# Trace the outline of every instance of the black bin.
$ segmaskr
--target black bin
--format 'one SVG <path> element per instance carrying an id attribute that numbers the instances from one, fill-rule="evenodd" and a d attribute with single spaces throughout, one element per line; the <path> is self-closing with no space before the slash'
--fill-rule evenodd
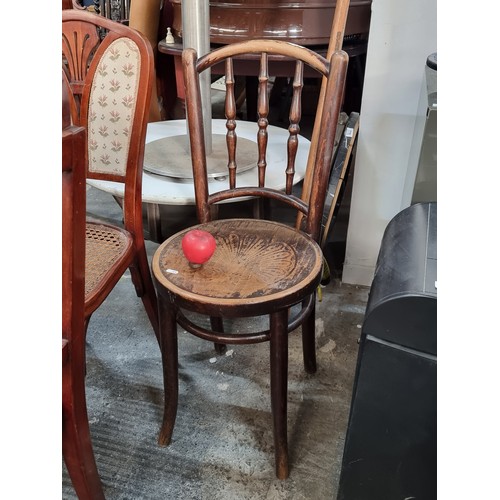
<path id="1" fill-rule="evenodd" d="M 401 212 L 387 225 L 382 241 L 362 329 L 356 372 L 337 500 L 431 500 L 437 496 L 436 458 L 437 342 L 437 223 L 436 219 L 437 203 L 416 203 Z"/>

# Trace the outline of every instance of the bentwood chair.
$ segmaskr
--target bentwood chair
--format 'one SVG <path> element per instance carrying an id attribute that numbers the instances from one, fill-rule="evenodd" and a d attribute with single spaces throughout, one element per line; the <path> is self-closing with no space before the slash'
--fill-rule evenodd
<path id="1" fill-rule="evenodd" d="M 93 453 L 87 413 L 85 391 L 85 324 L 84 317 L 85 241 L 85 208 L 86 204 L 85 183 L 86 155 L 86 134 L 84 128 L 72 126 L 70 117 L 69 96 L 66 86 L 63 81 L 62 154 L 62 349 L 62 448 L 67 469 L 78 497 L 82 500 L 104 499 L 102 487 Z"/>
<path id="2" fill-rule="evenodd" d="M 165 405 L 159 443 L 166 446 L 171 441 L 178 404 L 178 376 L 177 323 L 190 333 L 219 345 L 270 342 L 270 375 L 276 474 L 279 479 L 286 479 L 289 474 L 287 434 L 287 396 L 288 334 L 301 325 L 305 371 L 316 372 L 315 339 L 315 293 L 321 279 L 323 258 L 318 242 L 326 190 L 331 169 L 335 134 L 343 97 L 348 57 L 344 51 L 335 52 L 330 62 L 308 49 L 287 42 L 264 40 L 254 40 L 225 46 L 199 58 L 193 49 L 184 49 L 183 60 L 187 114 L 195 189 L 197 214 L 200 224 L 194 227 L 209 232 L 214 236 L 217 246 L 212 258 L 200 267 L 191 266 L 182 253 L 181 240 L 190 228 L 171 236 L 156 251 L 152 264 L 159 300 L 160 335 L 165 387 Z M 268 62 L 271 57 L 296 60 L 288 140 L 282 150 L 288 157 L 287 169 L 283 173 L 285 190 L 281 191 L 266 187 L 266 146 L 268 139 L 269 83 L 270 74 Z M 227 182 L 216 181 L 223 190 L 209 194 L 199 74 L 219 63 L 225 63 L 227 139 Z M 255 187 L 238 187 L 236 157 L 238 124 L 235 105 L 233 59 L 243 55 L 255 58 L 260 66 L 255 157 Z M 293 194 L 294 163 L 299 137 L 304 66 L 327 79 L 327 87 L 319 133 L 318 152 L 314 163 L 313 188 L 308 204 Z M 287 205 L 293 213 L 291 224 L 267 220 L 235 218 L 215 220 L 217 204 L 238 198 L 262 198 Z M 251 333 L 224 332 L 223 318 L 249 317 L 269 315 L 269 330 Z M 211 330 L 195 320 L 186 310 L 211 317 Z M 305 215 L 300 229 L 294 228 L 297 210 Z M 299 312 L 289 317 L 291 306 L 299 306 Z"/>
<path id="3" fill-rule="evenodd" d="M 137 294 L 141 298 L 156 335 L 158 334 L 158 319 L 157 301 L 144 242 L 142 202 L 142 180 L 145 139 L 149 111 L 154 64 L 151 46 L 145 37 L 133 29 L 95 14 L 76 10 L 62 10 L 62 41 L 63 69 L 67 77 L 67 83 L 73 97 L 71 104 L 73 122 L 87 129 L 87 178 L 123 183 L 125 187 L 122 203 L 123 215 L 123 227 L 93 220 L 87 220 L 86 233 L 85 304 L 86 326 L 94 311 L 101 305 L 125 271 L 129 269 Z"/>

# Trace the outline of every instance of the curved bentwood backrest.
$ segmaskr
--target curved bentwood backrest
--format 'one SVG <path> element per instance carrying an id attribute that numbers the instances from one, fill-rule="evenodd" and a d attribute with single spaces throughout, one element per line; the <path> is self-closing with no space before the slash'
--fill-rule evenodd
<path id="1" fill-rule="evenodd" d="M 329 61 L 311 50 L 289 42 L 273 40 L 252 40 L 223 46 L 198 59 L 195 49 L 185 49 L 182 55 L 186 95 L 186 105 L 195 187 L 197 212 L 200 222 L 208 222 L 211 216 L 210 206 L 221 201 L 241 197 L 261 197 L 273 199 L 283 202 L 304 214 L 302 229 L 317 241 L 320 235 L 321 217 L 333 159 L 335 134 L 343 98 L 348 58 L 344 51 L 336 51 Z M 220 63 L 225 64 L 225 75 L 226 95 L 225 100 L 228 182 L 227 189 L 209 194 L 208 188 L 207 167 L 199 77 L 200 73 Z M 289 114 L 289 136 L 286 147 L 287 165 L 283 174 L 286 178 L 286 189 L 282 191 L 266 187 L 266 178 L 269 104 L 270 94 L 269 87 L 270 79 L 269 60 L 296 61 L 293 79 L 293 89 Z M 233 60 L 243 56 L 257 60 L 259 65 L 258 85 L 256 158 L 257 170 L 255 187 L 238 187 L 236 174 L 238 170 L 236 159 L 237 137 L 237 117 Z M 325 98 L 319 133 L 316 160 L 313 164 L 313 186 L 310 199 L 307 204 L 292 193 L 295 170 L 295 160 L 299 139 L 301 115 L 301 97 L 304 81 L 304 66 L 308 66 L 321 77 L 327 78 Z"/>

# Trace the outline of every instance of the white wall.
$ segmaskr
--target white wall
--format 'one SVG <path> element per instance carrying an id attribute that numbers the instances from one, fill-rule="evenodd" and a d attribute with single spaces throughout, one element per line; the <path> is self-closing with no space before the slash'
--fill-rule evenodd
<path id="1" fill-rule="evenodd" d="M 344 282 L 361 285 L 371 285 L 382 236 L 388 222 L 404 207 L 402 201 L 406 175 L 425 65 L 428 55 L 437 51 L 437 11 L 436 0 L 373 0 L 363 94 L 360 112 L 360 123 L 344 268 L 342 278 Z"/>

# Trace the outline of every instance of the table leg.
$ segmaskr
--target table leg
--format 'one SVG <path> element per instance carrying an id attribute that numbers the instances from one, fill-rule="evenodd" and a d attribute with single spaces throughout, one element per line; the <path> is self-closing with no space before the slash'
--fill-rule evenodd
<path id="1" fill-rule="evenodd" d="M 146 206 L 149 237 L 150 240 L 158 243 L 162 243 L 161 221 L 159 204 L 153 203 L 147 203 Z"/>
<path id="2" fill-rule="evenodd" d="M 253 217 L 257 219 L 270 219 L 271 206 L 270 205 L 270 200 L 266 198 L 261 198 L 253 200 Z"/>
<path id="3" fill-rule="evenodd" d="M 258 86 L 259 82 L 257 76 L 246 76 L 246 93 L 247 115 L 247 121 L 257 121 L 257 108 L 258 90 Z"/>
<path id="4" fill-rule="evenodd" d="M 177 99 L 175 104 L 173 114 L 175 119 L 182 119 L 186 117 L 185 104 L 184 77 L 183 78 L 182 58 L 179 56 L 174 56 L 175 78 L 176 82 L 177 94 Z"/>

